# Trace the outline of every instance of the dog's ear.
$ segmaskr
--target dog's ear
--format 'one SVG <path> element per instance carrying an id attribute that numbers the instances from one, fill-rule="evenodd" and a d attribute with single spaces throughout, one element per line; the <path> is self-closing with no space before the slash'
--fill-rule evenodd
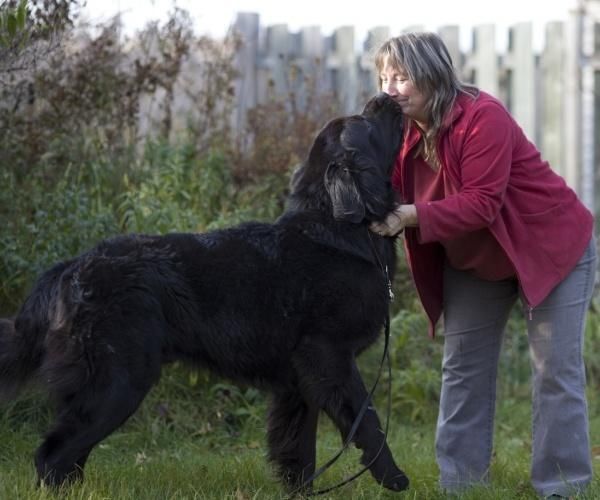
<path id="1" fill-rule="evenodd" d="M 327 167 L 324 178 L 325 186 L 333 205 L 333 215 L 336 220 L 343 220 L 355 223 L 361 222 L 365 216 L 365 207 L 362 198 L 350 171 L 341 164 L 337 162 L 330 162 Z"/>
<path id="2" fill-rule="evenodd" d="M 293 171 L 289 184 L 290 192 L 294 193 L 298 188 L 302 181 L 306 168 L 305 163 L 300 163 L 302 164 L 297 165 Z"/>

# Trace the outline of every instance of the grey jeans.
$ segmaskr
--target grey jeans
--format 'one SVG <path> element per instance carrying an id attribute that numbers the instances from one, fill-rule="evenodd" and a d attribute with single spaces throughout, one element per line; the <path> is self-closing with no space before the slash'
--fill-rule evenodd
<path id="1" fill-rule="evenodd" d="M 514 280 L 492 282 L 479 279 L 470 274 L 446 266 L 444 278 L 444 351 L 442 369 L 442 386 L 436 434 L 436 455 L 440 471 L 440 485 L 448 491 L 456 491 L 475 483 L 487 481 L 492 453 L 497 370 L 503 332 L 511 309 L 519 295 L 518 283 Z M 542 496 L 557 494 L 566 496 L 588 484 L 592 477 L 584 367 L 582 353 L 585 318 L 593 290 L 596 266 L 595 242 L 593 239 L 575 268 L 551 293 L 542 303 L 531 311 L 525 306 L 532 371 L 532 409 L 533 427 L 531 477 L 534 488 Z"/>

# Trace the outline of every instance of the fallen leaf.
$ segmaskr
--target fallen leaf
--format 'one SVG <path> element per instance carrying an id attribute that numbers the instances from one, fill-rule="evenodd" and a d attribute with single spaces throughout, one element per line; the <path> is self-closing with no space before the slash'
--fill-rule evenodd
<path id="1" fill-rule="evenodd" d="M 235 496 L 236 500 L 248 500 L 251 498 L 241 490 L 238 488 L 235 493 Z"/>

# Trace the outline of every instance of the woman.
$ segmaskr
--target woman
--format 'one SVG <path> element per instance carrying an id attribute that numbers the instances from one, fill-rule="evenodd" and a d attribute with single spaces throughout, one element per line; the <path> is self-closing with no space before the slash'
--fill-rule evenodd
<path id="1" fill-rule="evenodd" d="M 596 261 L 592 214 L 582 205 L 575 194 L 550 167 L 497 98 L 459 82 L 444 42 L 433 33 L 410 33 L 388 40 L 375 54 L 381 89 L 401 104 L 407 120 L 405 139 L 392 175 L 392 183 L 403 202 L 381 223 L 374 223 L 370 229 L 387 237 L 404 231 L 410 269 L 433 332 L 443 311 L 444 347 L 442 385 L 436 436 L 436 450 L 441 486 L 450 492 L 487 480 L 491 456 L 497 368 L 503 330 L 513 305 L 520 296 L 526 317 L 533 376 L 533 434 L 531 475 L 534 488 L 542 497 L 565 496 L 586 486 L 592 476 L 582 347 L 585 317 L 593 289 Z"/>

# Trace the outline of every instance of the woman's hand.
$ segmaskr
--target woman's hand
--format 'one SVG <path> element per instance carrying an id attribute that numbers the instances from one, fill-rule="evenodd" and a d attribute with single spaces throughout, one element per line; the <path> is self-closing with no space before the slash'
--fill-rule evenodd
<path id="1" fill-rule="evenodd" d="M 374 232 L 382 236 L 395 236 L 403 231 L 405 227 L 418 226 L 418 222 L 417 213 L 415 205 L 408 204 L 406 205 L 399 205 L 387 215 L 384 221 L 380 222 L 374 222 L 370 224 L 369 229 Z"/>

